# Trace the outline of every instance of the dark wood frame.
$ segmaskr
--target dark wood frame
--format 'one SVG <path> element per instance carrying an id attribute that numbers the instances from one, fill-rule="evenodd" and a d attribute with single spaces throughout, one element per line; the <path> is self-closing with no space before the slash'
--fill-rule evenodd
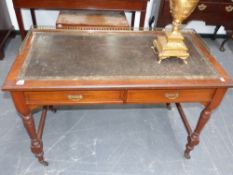
<path id="1" fill-rule="evenodd" d="M 5 56 L 3 49 L 5 44 L 7 40 L 10 36 L 14 28 L 13 27 L 13 26 L 7 30 L 0 30 L 0 60 L 4 60 L 3 59 Z"/>
<path id="2" fill-rule="evenodd" d="M 4 50 L 4 46 L 6 42 L 13 30 L 14 29 L 11 23 L 11 21 L 7 8 L 6 2 L 4 1 L 0 1 L 0 59 L 1 61 L 4 57 L 5 56 L 4 53 L 3 48 Z"/>
<path id="3" fill-rule="evenodd" d="M 91 9 L 100 10 L 106 10 L 123 11 L 127 11 L 132 12 L 132 17 L 131 26 L 134 26 L 134 22 L 135 14 L 136 10 L 141 12 L 140 23 L 140 27 L 144 27 L 144 23 L 145 19 L 147 4 L 148 0 L 35 0 L 13 0 L 13 3 L 17 19 L 19 25 L 19 29 L 22 37 L 23 39 L 26 35 L 26 33 L 24 29 L 23 18 L 22 19 L 21 9 L 25 8 L 30 10 L 32 18 L 33 24 L 35 26 L 37 25 L 35 13 L 34 9 L 80 9 L 93 10 Z"/>
<path id="4" fill-rule="evenodd" d="M 221 78 L 217 79 L 166 79 L 144 80 L 145 79 L 126 81 L 128 80 L 53 80 L 28 80 L 24 82 L 25 83 L 17 86 L 18 76 L 29 51 L 32 40 L 32 35 L 29 36 L 22 51 L 17 57 L 7 77 L 3 87 L 3 91 L 9 91 L 11 95 L 16 108 L 21 117 L 25 127 L 31 140 L 31 149 L 34 154 L 42 164 L 47 165 L 49 164 L 44 160 L 42 138 L 43 131 L 47 109 L 57 105 L 99 104 L 149 104 L 165 103 L 169 106 L 170 103 L 175 103 L 188 134 L 186 148 L 184 154 L 186 158 L 190 158 L 190 153 L 199 142 L 200 133 L 209 119 L 213 110 L 217 108 L 221 102 L 228 88 L 233 87 L 233 82 L 232 80 L 205 47 L 205 45 L 197 35 L 193 33 L 192 38 L 193 43 L 202 53 L 219 74 Z M 190 102 L 199 103 L 204 106 L 194 131 L 191 128 L 180 104 Z M 36 129 L 32 114 L 33 110 L 42 107 L 43 109 L 38 129 L 37 131 Z M 88 98 L 83 100 L 82 99 L 70 100 L 66 98 L 70 94 L 88 94 Z M 97 93 L 99 97 L 106 97 L 104 98 L 96 98 Z M 112 94 L 114 94 L 114 98 L 110 97 Z M 56 94 L 49 97 L 50 94 Z M 96 95 L 90 96 L 91 93 Z M 180 93 L 180 97 L 176 95 Z"/>

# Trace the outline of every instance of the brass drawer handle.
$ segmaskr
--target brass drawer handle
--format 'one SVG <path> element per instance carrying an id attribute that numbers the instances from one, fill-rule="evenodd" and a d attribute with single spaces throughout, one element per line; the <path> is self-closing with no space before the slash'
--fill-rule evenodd
<path id="1" fill-rule="evenodd" d="M 231 5 L 229 5 L 225 7 L 226 12 L 230 13 L 231 12 L 233 11 L 233 6 Z"/>
<path id="2" fill-rule="evenodd" d="M 69 95 L 67 96 L 69 100 L 75 101 L 82 100 L 83 99 L 83 95 Z"/>
<path id="3" fill-rule="evenodd" d="M 165 93 L 165 97 L 171 100 L 177 99 L 179 97 L 179 93 Z"/>
<path id="4" fill-rule="evenodd" d="M 208 6 L 204 4 L 200 4 L 199 6 L 198 4 L 198 8 L 200 11 L 204 11 L 207 7 Z"/>

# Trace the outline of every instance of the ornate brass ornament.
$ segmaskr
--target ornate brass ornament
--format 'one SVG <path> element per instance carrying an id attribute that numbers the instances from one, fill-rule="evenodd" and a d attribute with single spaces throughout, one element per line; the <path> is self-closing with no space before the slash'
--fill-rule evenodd
<path id="1" fill-rule="evenodd" d="M 172 21 L 173 26 L 172 31 L 167 31 L 165 32 L 165 36 L 158 36 L 156 40 L 155 39 L 153 43 L 156 48 L 157 48 L 158 52 L 159 60 L 158 62 L 161 63 L 162 60 L 171 57 L 176 57 L 181 58 L 184 62 L 186 65 L 187 63 L 186 59 L 189 57 L 188 49 L 185 44 L 184 42 L 184 38 L 181 33 L 180 34 L 179 28 L 182 22 L 193 12 L 199 1 L 200 0 L 170 0 L 170 11 L 172 15 L 173 19 L 173 23 Z"/>

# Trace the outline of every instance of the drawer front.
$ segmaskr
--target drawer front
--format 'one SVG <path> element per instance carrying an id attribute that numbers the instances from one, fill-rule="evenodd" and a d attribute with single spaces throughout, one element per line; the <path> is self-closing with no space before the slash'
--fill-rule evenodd
<path id="1" fill-rule="evenodd" d="M 204 2 L 200 2 L 197 6 L 197 7 L 195 11 L 196 12 L 205 14 L 203 13 L 206 13 L 213 14 L 212 18 L 216 18 L 215 17 L 220 15 L 219 13 L 226 15 L 228 14 L 232 14 L 233 10 L 233 3 L 214 3 Z"/>
<path id="2" fill-rule="evenodd" d="M 31 104 L 36 105 L 34 104 L 41 105 L 52 105 L 79 104 L 85 104 L 92 103 L 96 104 L 113 103 L 123 103 L 122 97 L 123 97 L 122 92 L 120 91 L 59 91 L 55 92 L 26 92 L 25 95 L 27 103 L 27 104 Z"/>
<path id="3" fill-rule="evenodd" d="M 206 24 L 215 25 L 223 25 L 228 28 L 231 28 L 233 25 L 232 26 L 233 10 L 233 0 L 217 1 L 203 0 L 198 3 L 197 7 L 193 13 L 184 21 L 184 23 L 189 21 L 192 20 L 201 20 L 206 22 Z M 163 6 L 161 6 L 160 16 L 158 18 L 158 27 L 163 27 L 168 24 L 171 23 L 172 19 L 170 12 L 169 0 L 165 0 Z"/>
<path id="4" fill-rule="evenodd" d="M 202 3 L 204 2 L 213 3 L 229 3 L 233 2 L 233 0 L 201 0 L 198 2 Z M 161 0 L 165 2 L 169 2 L 169 0 Z"/>
<path id="5" fill-rule="evenodd" d="M 207 102 L 211 100 L 214 94 L 215 90 L 213 89 L 198 89 L 194 90 L 130 90 L 128 91 L 127 100 L 128 103 L 153 103 L 180 102 Z"/>
<path id="6" fill-rule="evenodd" d="M 211 3 L 233 3 L 233 0 L 200 0 L 200 3 L 206 2 Z"/>

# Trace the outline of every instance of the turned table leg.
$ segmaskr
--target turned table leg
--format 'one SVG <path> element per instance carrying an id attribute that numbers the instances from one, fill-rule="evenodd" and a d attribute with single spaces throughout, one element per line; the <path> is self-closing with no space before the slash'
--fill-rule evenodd
<path id="1" fill-rule="evenodd" d="M 26 31 L 24 30 L 23 17 L 22 19 L 21 9 L 19 8 L 15 8 L 15 12 L 17 20 L 19 27 L 20 32 L 22 40 L 26 37 Z"/>
<path id="2" fill-rule="evenodd" d="M 199 136 L 206 123 L 207 123 L 211 115 L 211 111 L 207 109 L 204 109 L 201 114 L 198 122 L 196 128 L 192 134 L 187 138 L 188 142 L 186 145 L 186 149 L 184 153 L 184 157 L 188 159 L 190 159 L 190 152 L 193 150 L 194 146 L 198 145 L 199 143 Z"/>
<path id="3" fill-rule="evenodd" d="M 26 104 L 25 101 L 24 93 L 22 92 L 12 92 L 11 94 L 16 108 L 21 117 L 25 128 L 30 138 L 31 142 L 31 150 L 32 152 L 37 158 L 40 163 L 47 166 L 49 164 L 44 159 L 43 145 L 42 140 L 38 133 L 36 131 L 35 124 L 33 117 L 30 110 Z"/>
<path id="4" fill-rule="evenodd" d="M 206 106 L 202 112 L 201 113 L 195 129 L 193 133 L 191 130 L 192 129 L 189 129 L 187 141 L 186 148 L 184 152 L 184 157 L 188 159 L 190 159 L 190 153 L 194 148 L 195 146 L 199 144 L 200 141 L 199 138 L 201 132 L 210 118 L 211 117 L 211 113 L 220 103 L 225 95 L 226 89 L 216 89 L 214 96 L 213 96 L 211 101 L 207 104 L 204 106 Z"/>
<path id="5" fill-rule="evenodd" d="M 38 137 L 38 136 L 36 132 L 34 120 L 32 115 L 31 114 L 25 115 L 21 114 L 21 117 L 23 121 L 24 126 L 31 140 L 31 150 L 32 152 L 37 158 L 40 163 L 47 166 L 48 164 L 49 163 L 44 160 L 43 144 L 42 142 Z"/>

